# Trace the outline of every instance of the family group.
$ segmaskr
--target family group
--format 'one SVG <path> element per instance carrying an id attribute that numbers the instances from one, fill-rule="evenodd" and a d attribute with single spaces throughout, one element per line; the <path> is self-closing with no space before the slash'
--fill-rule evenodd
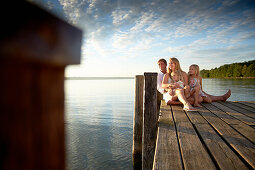
<path id="1" fill-rule="evenodd" d="M 199 66 L 195 64 L 190 65 L 188 74 L 182 70 L 178 58 L 170 58 L 168 67 L 166 59 L 159 59 L 158 64 L 160 71 L 157 78 L 157 88 L 159 92 L 163 94 L 163 98 L 167 104 L 183 104 L 183 110 L 188 111 L 197 111 L 196 107 L 203 107 L 199 104 L 202 102 L 210 103 L 216 101 L 226 101 L 231 95 L 231 90 L 229 89 L 227 93 L 221 96 L 214 96 L 207 93 L 202 89 L 202 78 L 199 73 Z"/>

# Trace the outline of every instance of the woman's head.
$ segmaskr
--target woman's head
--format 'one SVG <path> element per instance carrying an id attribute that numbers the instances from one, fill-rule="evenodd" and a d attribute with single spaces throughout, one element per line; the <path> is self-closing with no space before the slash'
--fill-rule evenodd
<path id="1" fill-rule="evenodd" d="M 189 74 L 192 75 L 196 76 L 197 78 L 200 74 L 199 73 L 199 66 L 195 64 L 192 64 L 189 68 Z"/>
<path id="2" fill-rule="evenodd" d="M 169 59 L 169 63 L 168 72 L 171 73 L 173 71 L 178 71 L 182 72 L 182 70 L 180 66 L 179 60 L 176 58 L 171 58 Z"/>

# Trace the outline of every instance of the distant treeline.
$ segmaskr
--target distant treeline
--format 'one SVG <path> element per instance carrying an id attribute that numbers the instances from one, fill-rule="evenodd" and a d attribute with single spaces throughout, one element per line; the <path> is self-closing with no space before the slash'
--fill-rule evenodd
<path id="1" fill-rule="evenodd" d="M 233 77 L 255 77 L 255 60 L 251 60 L 251 61 L 239 63 L 228 64 L 218 67 L 220 68 L 215 68 L 210 70 L 206 70 L 204 69 L 200 71 L 200 75 L 204 78 L 216 78 Z"/>

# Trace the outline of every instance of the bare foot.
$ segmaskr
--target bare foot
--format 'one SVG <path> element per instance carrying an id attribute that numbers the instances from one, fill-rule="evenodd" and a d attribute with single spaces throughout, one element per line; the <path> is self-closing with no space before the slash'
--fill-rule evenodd
<path id="1" fill-rule="evenodd" d="M 198 104 L 194 104 L 194 107 L 202 107 L 202 105 L 201 105 L 197 103 Z"/>
<path id="2" fill-rule="evenodd" d="M 231 95 L 231 90 L 229 89 L 227 93 L 224 95 L 223 96 L 223 100 L 221 100 L 225 102 Z"/>

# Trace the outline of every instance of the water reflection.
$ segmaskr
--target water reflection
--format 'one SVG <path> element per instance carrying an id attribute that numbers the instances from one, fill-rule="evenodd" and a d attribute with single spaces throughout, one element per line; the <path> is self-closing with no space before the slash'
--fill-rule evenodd
<path id="1" fill-rule="evenodd" d="M 132 132 L 133 110 L 133 101 L 134 95 L 129 93 L 133 92 L 134 80 L 68 80 L 66 83 L 66 116 L 67 160 L 67 169 L 90 169 L 88 168 L 96 169 L 132 169 Z"/>

